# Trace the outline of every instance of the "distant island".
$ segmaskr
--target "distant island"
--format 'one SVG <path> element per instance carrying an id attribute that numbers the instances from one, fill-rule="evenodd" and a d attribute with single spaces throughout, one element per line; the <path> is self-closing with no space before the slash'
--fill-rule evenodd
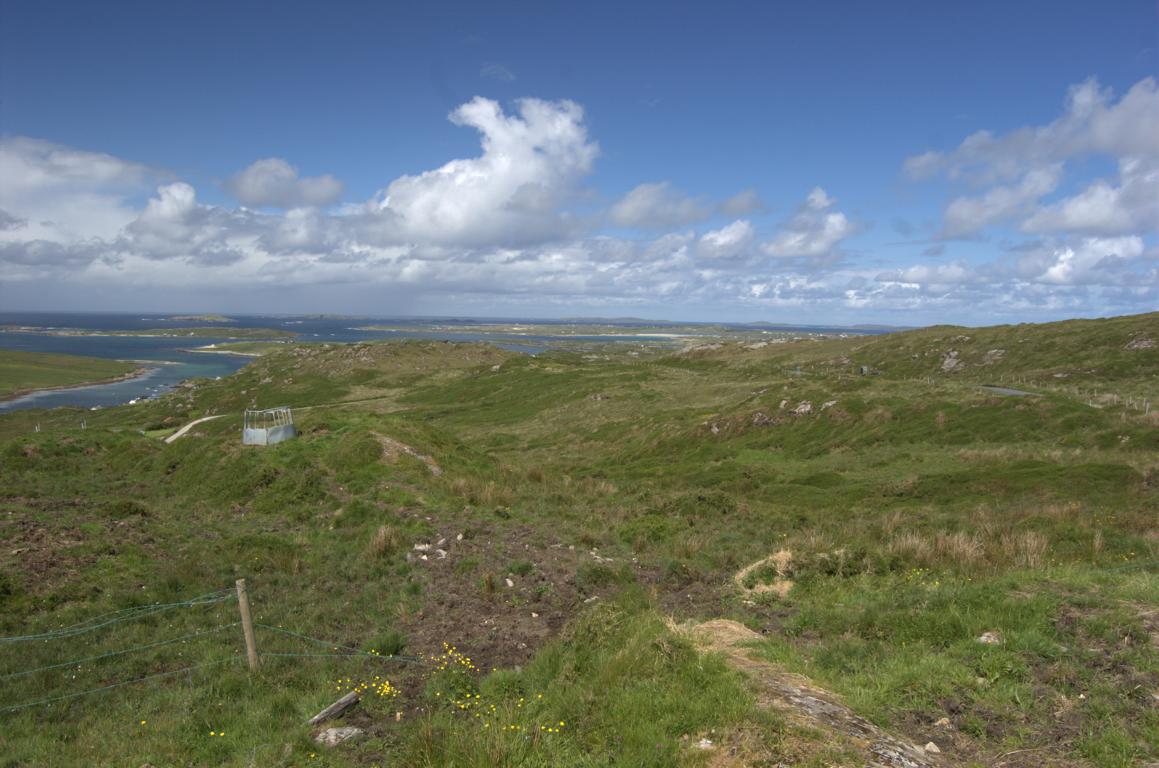
<path id="1" fill-rule="evenodd" d="M 165 318 L 170 321 L 187 322 L 200 322 L 219 323 L 232 322 L 234 319 L 223 315 L 213 314 L 205 314 L 201 315 L 176 315 Z"/>
<path id="2" fill-rule="evenodd" d="M 110 336 L 125 337 L 158 337 L 175 338 L 179 337 L 241 339 L 285 339 L 296 338 L 298 334 L 287 330 L 264 328 L 215 327 L 188 327 L 161 329 L 121 330 L 100 330 L 12 325 L 2 325 L 0 331 L 40 334 L 58 336 L 106 337 Z"/>

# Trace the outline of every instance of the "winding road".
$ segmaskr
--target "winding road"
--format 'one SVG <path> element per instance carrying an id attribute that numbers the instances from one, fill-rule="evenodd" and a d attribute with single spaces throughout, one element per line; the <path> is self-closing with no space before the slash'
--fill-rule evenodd
<path id="1" fill-rule="evenodd" d="M 197 425 L 215 419 L 220 418 L 226 414 L 218 414 L 197 419 L 185 425 L 168 437 L 164 438 L 164 442 L 168 444 L 173 442 L 186 434 L 191 429 Z"/>

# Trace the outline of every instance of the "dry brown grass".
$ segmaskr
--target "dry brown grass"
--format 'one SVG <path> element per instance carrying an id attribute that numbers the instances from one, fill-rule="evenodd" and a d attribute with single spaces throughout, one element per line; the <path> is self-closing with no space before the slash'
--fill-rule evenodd
<path id="1" fill-rule="evenodd" d="M 385 557 L 397 551 L 403 544 L 402 535 L 391 525 L 381 525 L 374 533 L 368 546 L 368 552 L 371 557 L 378 558 Z"/>
<path id="2" fill-rule="evenodd" d="M 686 533 L 677 537 L 673 543 L 673 553 L 677 558 L 684 559 L 692 558 L 703 550 L 712 542 L 712 538 L 710 534 L 703 532 L 694 532 Z"/>
<path id="3" fill-rule="evenodd" d="M 1020 567 L 1033 570 L 1042 568 L 1046 563 L 1050 547 L 1048 538 L 1043 534 L 1035 531 L 1026 531 L 1021 533 L 1005 534 L 1000 538 L 1001 552 L 1008 562 Z"/>
<path id="4" fill-rule="evenodd" d="M 452 493 L 462 498 L 470 504 L 484 506 L 509 506 L 513 498 L 512 489 L 506 484 L 500 484 L 493 480 L 482 480 L 465 477 L 458 477 L 450 482 L 449 487 Z"/>
<path id="5" fill-rule="evenodd" d="M 903 557 L 921 566 L 935 568 L 952 565 L 965 570 L 974 570 L 986 566 L 999 566 L 1034 570 L 1043 568 L 1049 560 L 1050 542 L 1046 535 L 1036 531 L 1013 532 L 1008 530 L 999 531 L 986 510 L 981 509 L 975 513 L 976 531 L 937 532 L 929 533 L 909 531 L 898 534 L 885 547 L 890 554 Z M 1096 534 L 1096 552 L 1102 548 L 1101 535 Z"/>

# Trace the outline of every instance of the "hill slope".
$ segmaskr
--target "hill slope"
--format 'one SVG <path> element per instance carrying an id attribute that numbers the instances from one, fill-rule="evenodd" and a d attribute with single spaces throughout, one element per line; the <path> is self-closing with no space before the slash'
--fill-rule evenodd
<path id="1" fill-rule="evenodd" d="M 762 637 L 748 655 L 828 689 L 856 714 L 916 744 L 937 743 L 943 764 L 1126 766 L 1159 757 L 1158 537 L 1159 423 L 1152 412 L 1068 389 L 1075 384 L 1142 400 L 1155 391 L 1157 323 L 1155 316 L 990 329 L 928 329 L 879 337 L 765 345 L 746 343 L 653 357 L 554 353 L 528 358 L 481 345 L 421 343 L 294 347 L 263 357 L 227 380 L 194 383 L 154 403 L 96 412 L 82 434 L 69 413 L 14 413 L 1 418 L 0 630 L 5 636 L 58 635 L 24 642 L 5 661 L 1 709 L 156 675 L 143 683 L 4 713 L 9 764 L 105 764 L 436 765 L 864 765 L 864 744 L 828 736 L 786 711 L 762 707 L 762 690 L 674 626 L 683 621 L 734 619 Z M 366 730 L 363 740 L 322 751 L 303 722 L 345 690 L 364 684 L 367 696 L 345 720 Z M 242 408 L 293 405 L 300 438 L 270 449 L 242 448 L 238 435 Z M 244 672 L 236 604 L 221 590 L 245 576 L 255 605 L 262 672 Z M 170 607 L 113 615 L 117 623 L 73 636 L 62 630 L 96 615 L 162 603 Z M 1011 398 L 978 388 L 998 374 L 1040 394 Z M 216 415 L 169 445 L 157 438 L 198 417 Z"/>

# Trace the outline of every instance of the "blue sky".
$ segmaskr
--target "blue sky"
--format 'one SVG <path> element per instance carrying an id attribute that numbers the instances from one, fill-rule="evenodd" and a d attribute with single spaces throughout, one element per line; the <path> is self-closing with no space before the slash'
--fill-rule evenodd
<path id="1" fill-rule="evenodd" d="M 654 4 L 426 3 L 422 8 L 380 3 L 64 3 L 0 1 L 0 303 L 14 309 L 156 309 L 550 316 L 593 315 L 802 322 L 974 323 L 1142 312 L 1159 308 L 1159 96 L 1156 85 L 1159 27 L 1154 3 L 658 3 Z"/>

